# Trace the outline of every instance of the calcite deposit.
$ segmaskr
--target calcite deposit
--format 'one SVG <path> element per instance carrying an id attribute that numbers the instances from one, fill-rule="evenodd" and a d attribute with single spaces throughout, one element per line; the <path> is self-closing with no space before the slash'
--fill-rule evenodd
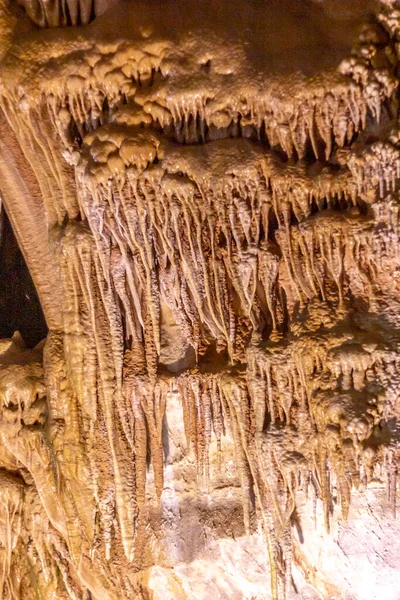
<path id="1" fill-rule="evenodd" d="M 400 526 L 396 518 L 400 448 L 400 222 L 399 213 L 400 139 L 399 106 L 400 2 L 387 0 L 0 0 L 0 193 L 2 218 L 9 220 L 38 295 L 48 329 L 47 337 L 36 345 L 40 315 L 31 311 L 33 336 L 17 332 L 0 341 L 0 599 L 11 600 L 400 600 Z M 32 291 L 27 291 L 18 312 L 32 310 Z"/>

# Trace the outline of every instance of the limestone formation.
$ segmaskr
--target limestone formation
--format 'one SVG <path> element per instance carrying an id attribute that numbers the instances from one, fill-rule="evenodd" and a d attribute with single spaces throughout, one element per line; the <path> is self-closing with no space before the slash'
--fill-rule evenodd
<path id="1" fill-rule="evenodd" d="M 235 600 L 397 600 L 400 583 L 400 526 L 395 519 L 400 448 L 400 220 L 399 213 L 400 141 L 399 104 L 400 4 L 395 0 L 61 0 L 0 0 L 0 190 L 2 203 L 37 290 L 48 328 L 47 338 L 29 349 L 18 332 L 0 342 L 0 597 L 6 600 L 206 600 L 213 598 Z"/>

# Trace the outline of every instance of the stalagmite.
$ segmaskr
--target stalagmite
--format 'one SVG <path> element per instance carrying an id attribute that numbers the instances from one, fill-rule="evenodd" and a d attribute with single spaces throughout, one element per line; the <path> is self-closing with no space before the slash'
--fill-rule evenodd
<path id="1" fill-rule="evenodd" d="M 216 0 L 147 2 L 143 0 L 37 2 L 33 0 L 0 0 L 0 271 L 11 272 L 1 237 L 5 210 L 36 288 L 48 328 L 46 339 L 29 349 L 18 332 L 0 342 L 0 598 L 11 600 L 223 599 L 398 600 L 400 551 L 398 522 L 400 321 L 399 316 L 399 203 L 400 151 L 398 90 L 400 27 L 400 8 L 397 0 Z"/>

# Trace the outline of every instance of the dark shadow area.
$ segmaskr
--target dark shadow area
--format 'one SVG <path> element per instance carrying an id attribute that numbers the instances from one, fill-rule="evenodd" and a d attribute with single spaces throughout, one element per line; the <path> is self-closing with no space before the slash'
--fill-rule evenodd
<path id="1" fill-rule="evenodd" d="M 28 347 L 33 347 L 47 335 L 48 330 L 39 300 L 27 266 L 18 245 L 6 213 L 3 208 L 0 217 L 0 338 L 10 338 L 15 331 L 19 331 Z"/>

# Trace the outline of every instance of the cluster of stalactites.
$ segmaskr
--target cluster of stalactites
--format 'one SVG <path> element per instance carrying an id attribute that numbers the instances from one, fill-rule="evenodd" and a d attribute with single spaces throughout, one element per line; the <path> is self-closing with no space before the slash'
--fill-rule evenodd
<path id="1" fill-rule="evenodd" d="M 205 96 L 203 100 L 185 100 L 184 104 L 165 98 L 148 99 L 142 91 L 143 99 L 136 90 L 136 81 L 133 86 L 123 73 L 112 71 L 102 80 L 92 84 L 80 76 L 72 76 L 66 81 L 64 94 L 58 91 L 45 97 L 57 128 L 68 146 L 73 147 L 70 135 L 71 123 L 81 136 L 110 120 L 129 125 L 141 125 L 161 130 L 168 137 L 180 143 L 195 144 L 226 138 L 244 138 L 258 140 L 272 147 L 279 147 L 290 157 L 304 158 L 309 148 L 317 158 L 329 159 L 335 146 L 342 147 L 350 143 L 358 132 L 365 128 L 368 112 L 379 120 L 383 104 L 393 94 L 398 82 L 393 79 L 371 99 L 365 99 L 363 89 L 351 82 L 330 93 L 318 91 L 314 98 L 301 100 L 293 106 L 284 107 L 274 98 L 262 95 L 258 98 L 249 97 L 243 106 L 234 107 L 236 102 L 228 101 L 225 108 L 223 101 L 216 103 Z M 139 80 L 158 72 L 160 60 L 149 60 L 148 70 L 138 71 Z M 109 108 L 104 111 L 105 104 Z"/>
<path id="2" fill-rule="evenodd" d="M 231 163 L 232 174 L 223 172 L 224 166 L 213 161 L 213 153 L 230 152 L 232 141 L 224 140 L 207 145 L 207 153 L 214 166 L 208 171 L 192 149 L 182 149 L 178 159 L 169 145 L 154 133 L 114 126 L 105 128 L 91 137 L 92 143 L 86 147 L 77 169 L 81 213 L 86 219 L 105 263 L 103 268 L 110 271 L 125 317 L 125 338 L 141 342 L 146 322 L 152 332 L 154 348 L 159 356 L 161 343 L 159 326 L 160 298 L 165 302 L 199 358 L 213 339 L 220 350 L 226 349 L 231 360 L 243 362 L 243 349 L 252 334 L 284 332 L 285 310 L 292 311 L 297 302 L 302 306 L 314 297 L 342 304 L 345 293 L 369 296 L 397 255 L 398 213 L 396 201 L 389 196 L 379 203 L 364 194 L 365 183 L 356 170 L 361 159 L 347 158 L 351 171 L 344 167 L 338 172 L 320 167 L 319 174 L 307 175 L 305 164 L 290 166 L 279 163 L 274 155 L 262 154 L 256 144 L 243 140 L 236 142 L 239 157 L 242 150 L 251 159 L 243 172 Z M 370 176 L 368 190 L 380 190 L 382 177 L 394 193 L 399 151 L 391 146 L 384 163 L 375 159 L 375 144 L 363 159 Z"/>
<path id="3" fill-rule="evenodd" d="M 70 554 L 66 541 L 57 529 L 56 519 L 52 519 L 57 511 L 55 502 L 47 513 L 44 500 L 51 487 L 49 473 L 53 473 L 52 465 L 56 464 L 49 448 L 45 433 L 46 429 L 47 405 L 40 351 L 24 351 L 18 343 L 18 335 L 11 340 L 2 340 L 0 354 L 0 454 L 2 466 L 0 470 L 0 595 L 4 600 L 15 600 L 34 597 L 39 592 L 47 597 L 56 597 L 62 600 L 75 600 L 86 597 L 74 575 Z"/>
<path id="4" fill-rule="evenodd" d="M 131 350 L 126 352 L 124 379 L 129 398 L 136 411 L 127 439 L 134 440 L 140 476 L 136 483 L 138 498 L 144 498 L 146 447 L 150 442 L 157 494 L 162 492 L 162 417 L 170 387 L 155 379 L 162 341 L 160 329 L 161 299 L 168 305 L 185 337 L 195 349 L 197 361 L 201 363 L 206 341 L 216 340 L 218 352 L 225 348 L 232 361 L 249 365 L 243 377 L 212 376 L 190 373 L 179 376 L 172 385 L 179 390 L 183 406 L 186 433 L 194 449 L 201 485 L 209 485 L 208 447 L 214 434 L 219 445 L 226 426 L 237 443 L 237 466 L 243 491 L 245 525 L 249 527 L 251 509 L 249 494 L 252 484 L 270 550 L 275 598 L 284 597 L 289 584 L 291 555 L 290 524 L 299 491 L 322 498 L 328 530 L 336 491 L 345 517 L 348 511 L 352 486 L 367 482 L 380 470 L 387 475 L 390 500 L 395 511 L 396 459 L 386 440 L 377 433 L 383 416 L 382 399 L 375 394 L 383 371 L 393 370 L 397 355 L 386 349 L 376 352 L 378 344 L 368 338 L 346 343 L 349 338 L 338 330 L 325 340 L 304 339 L 287 347 L 284 340 L 262 350 L 253 344 L 267 323 L 271 332 L 283 331 L 284 309 L 279 303 L 283 288 L 291 313 L 297 301 L 304 308 L 314 301 L 329 301 L 345 312 L 344 299 L 348 291 L 368 296 L 397 258 L 398 216 L 393 177 L 387 178 L 388 169 L 397 169 L 398 154 L 391 146 L 385 166 L 373 157 L 381 145 L 372 146 L 365 161 L 374 174 L 367 191 L 356 172 L 356 161 L 334 177 L 327 169 L 309 178 L 303 165 L 281 166 L 273 156 L 258 156 L 241 178 L 236 170 L 217 180 L 200 168 L 191 150 L 183 151 L 173 173 L 174 156 L 158 134 L 134 130 L 130 137 L 122 127 L 110 126 L 91 136 L 77 170 L 81 214 L 87 222 L 97 249 L 99 273 L 113 280 L 114 304 L 123 309 L 126 338 L 132 340 Z M 379 201 L 381 177 L 388 187 L 385 199 Z M 130 422 L 121 413 L 121 423 Z M 77 244 L 69 246 L 75 254 Z"/>
<path id="5" fill-rule="evenodd" d="M 399 129 L 393 129 L 391 137 L 391 142 L 386 142 L 378 141 L 358 152 L 344 151 L 339 154 L 339 159 L 345 161 L 355 180 L 360 193 L 366 193 L 370 190 L 378 187 L 380 198 L 384 198 L 385 194 L 396 191 L 396 182 L 400 177 L 400 151 L 398 147 L 399 139 Z"/>
<path id="6" fill-rule="evenodd" d="M 53 233 L 52 241 L 63 288 L 63 333 L 55 350 L 49 337 L 47 373 L 52 419 L 48 429 L 62 476 L 53 483 L 68 520 L 65 526 L 71 560 L 77 565 L 88 561 L 101 582 L 107 563 L 114 560 L 123 569 L 140 555 L 140 527 L 145 528 L 146 489 L 151 471 L 157 500 L 162 497 L 164 478 L 163 423 L 170 393 L 179 393 L 188 445 L 193 449 L 200 487 L 212 489 L 209 452 L 215 440 L 220 468 L 223 439 L 228 432 L 235 442 L 237 471 L 242 490 L 245 531 L 250 532 L 254 508 L 266 534 L 271 561 L 273 599 L 283 599 L 291 586 L 291 521 L 301 492 L 322 499 L 328 529 L 336 490 L 344 517 L 348 512 L 351 488 L 382 473 L 387 476 L 389 501 L 395 511 L 398 458 L 385 424 L 397 397 L 386 377 L 399 369 L 395 350 L 370 334 L 353 335 L 353 324 L 337 322 L 330 314 L 314 317 L 313 303 L 347 312 L 346 297 L 371 301 L 382 286 L 388 296 L 399 293 L 392 267 L 398 268 L 398 209 L 395 190 L 400 158 L 394 143 L 372 143 L 365 153 L 343 152 L 344 166 L 339 170 L 314 163 L 312 175 L 302 161 L 279 162 L 273 152 L 265 154 L 266 141 L 295 159 L 304 157 L 310 147 L 318 159 L 334 158 L 335 146 L 346 146 L 367 124 L 368 110 L 376 120 L 398 84 L 386 66 L 396 58 L 384 33 L 369 28 L 351 60 L 340 65 L 344 78 L 332 93 L 313 89 L 304 101 L 279 102 L 268 93 L 243 100 L 242 89 L 228 99 L 219 88 L 196 98 L 168 95 L 168 69 L 163 48 L 157 55 L 128 48 L 90 58 L 78 75 L 48 79 L 50 89 L 40 90 L 38 113 L 26 98 L 1 99 L 16 133 L 38 147 L 49 164 L 48 189 L 51 176 L 62 189 L 64 164 L 57 162 L 57 145 L 41 138 L 42 92 L 69 166 L 75 167 L 81 220 L 72 218 Z M 165 304 L 172 313 L 181 335 L 194 350 L 194 367 L 175 377 L 160 377 Z M 18 459 L 29 468 L 43 446 L 28 430 L 18 436 Z M 166 136 L 181 142 L 206 142 L 200 154 L 181 145 L 175 153 Z M 394 8 L 386 1 L 382 15 L 393 37 L 399 36 L 392 23 Z M 0 498 L 8 515 L 19 511 L 0 487 Z M 60 545 L 60 571 L 68 581 L 67 552 Z M 207 373 L 207 348 L 220 368 L 218 373 Z M 314 334 L 297 320 L 303 311 L 316 326 Z M 13 534 L 9 534 L 4 561 L 9 568 L 9 549 Z M 235 150 L 221 137 L 248 138 L 234 140 Z M 22 418 L 12 424 L 21 429 Z"/>
<path id="7" fill-rule="evenodd" d="M 40 27 L 44 28 L 49 27 L 60 27 L 81 25 L 85 25 L 92 21 L 95 17 L 102 13 L 115 2 L 106 0 L 57 0 L 54 2 L 34 0 L 16 0 L 25 10 L 30 19 Z"/>
<path id="8" fill-rule="evenodd" d="M 310 473 L 318 495 L 323 499 L 325 510 L 325 523 L 329 529 L 329 514 L 332 509 L 332 484 L 336 487 L 344 517 L 349 511 L 351 486 L 359 487 L 360 482 L 366 484 L 385 467 L 389 490 L 396 486 L 396 477 L 386 464 L 394 449 L 382 430 L 382 420 L 387 411 L 396 401 L 396 389 L 388 385 L 385 373 L 397 368 L 398 358 L 394 347 L 390 348 L 365 330 L 350 334 L 350 325 L 331 324 L 325 319 L 325 326 L 320 325 L 320 333 L 296 335 L 288 346 L 277 344 L 265 349 L 250 348 L 249 369 L 262 392 L 270 424 L 267 436 L 279 465 L 297 473 L 291 481 L 288 472 L 285 481 L 299 482 L 299 474 Z M 282 424 L 291 431 L 290 435 L 281 432 Z M 395 514 L 395 496 L 391 495 L 392 510 Z"/>
<path id="9" fill-rule="evenodd" d="M 392 402 L 396 395 L 395 389 L 385 389 L 385 371 L 397 369 L 398 359 L 396 352 L 366 332 L 362 332 L 353 339 L 344 332 L 340 337 L 341 325 L 332 325 L 332 331 L 321 337 L 305 336 L 289 347 L 279 343 L 266 348 L 251 347 L 248 351 L 248 369 L 241 372 L 209 373 L 187 372 L 175 378 L 160 379 L 156 387 L 154 403 L 166 408 L 169 394 L 178 393 L 182 405 L 188 446 L 192 448 L 196 460 L 199 485 L 208 490 L 212 489 L 212 478 L 216 476 L 221 465 L 222 455 L 217 458 L 217 472 L 210 473 L 209 455 L 211 444 L 215 443 L 219 453 L 224 436 L 229 435 L 235 442 L 236 467 L 242 490 L 244 523 L 247 531 L 251 530 L 252 511 L 256 508 L 269 544 L 276 597 L 281 598 L 289 588 L 291 555 L 290 530 L 291 520 L 300 497 L 309 496 L 320 499 L 324 506 L 326 528 L 329 530 L 336 495 L 344 518 L 348 513 L 352 488 L 367 484 L 373 478 L 386 479 L 389 501 L 394 514 L 397 476 L 396 467 L 397 456 L 386 433 L 381 434 L 385 405 Z M 254 494 L 255 506 L 251 505 L 251 489 Z M 162 446 L 161 433 L 157 443 Z"/>
<path id="10" fill-rule="evenodd" d="M 56 434 L 69 443 L 54 445 L 56 462 L 67 458 L 70 466 L 61 473 L 59 500 L 71 511 L 67 498 L 72 494 L 77 507 L 86 498 L 80 529 L 96 515 L 96 529 L 88 537 L 92 545 L 89 549 L 66 547 L 60 536 L 46 520 L 48 532 L 43 538 L 43 508 L 34 488 L 27 492 L 19 481 L 0 478 L 0 517 L 8 520 L 9 528 L 4 529 L 7 539 L 0 543 L 7 564 L 15 558 L 23 510 L 24 496 L 31 494 L 29 505 L 37 512 L 29 525 L 35 544 L 31 551 L 39 554 L 45 573 L 37 572 L 40 586 L 74 599 L 81 594 L 71 577 L 71 565 L 90 550 L 94 569 L 100 559 L 111 561 L 118 555 L 118 543 L 122 544 L 128 561 L 136 555 L 137 528 L 144 522 L 149 451 L 154 483 L 159 499 L 163 489 L 163 422 L 170 395 L 177 394 L 181 403 L 188 450 L 194 454 L 199 487 L 209 491 L 222 466 L 222 444 L 226 435 L 234 441 L 237 474 L 242 490 L 244 526 L 247 532 L 251 532 L 254 509 L 259 516 L 269 545 L 274 598 L 284 598 L 290 587 L 291 546 L 290 526 L 300 493 L 318 497 L 324 502 L 327 528 L 332 510 L 333 486 L 338 490 L 343 515 L 347 514 L 352 486 L 381 472 L 387 474 L 389 498 L 395 508 L 397 458 L 386 438 L 378 435 L 386 404 L 392 402 L 397 391 L 386 386 L 385 373 L 398 369 L 397 353 L 375 333 L 360 331 L 352 337 L 348 332 L 354 330 L 329 313 L 319 314 L 320 303 L 315 303 L 317 315 L 311 312 L 288 347 L 284 342 L 248 348 L 246 369 L 210 373 L 191 370 L 176 377 L 164 376 L 154 381 L 146 374 L 143 352 L 135 348 L 125 352 L 122 387 L 119 391 L 114 378 L 105 368 L 108 332 L 100 339 L 86 337 L 86 347 L 71 319 L 64 342 L 68 347 L 68 368 L 74 393 L 66 396 L 61 371 L 60 339 L 48 341 L 48 381 L 52 395 L 60 394 L 66 406 L 55 406 L 48 423 L 48 431 L 53 433 L 58 421 L 66 424 Z M 26 388 L 24 398 L 4 387 L 1 420 L 8 426 L 1 429 L 2 441 L 37 478 L 41 472 L 45 477 L 53 470 L 37 471 L 34 458 L 25 453 L 39 433 L 22 427 L 37 421 L 37 384 L 44 390 L 40 374 L 21 366 L 20 381 Z M 74 318 L 83 325 L 89 314 L 83 303 L 106 292 L 84 282 L 100 278 L 101 265 L 90 264 L 88 236 L 82 231 L 79 244 L 75 243 L 76 256 L 88 255 L 81 267 L 69 256 L 70 277 L 75 269 L 75 298 L 80 304 Z M 91 472 L 91 477 L 76 488 L 73 475 Z M 11 403 L 23 404 L 24 423 L 16 416 Z M 212 443 L 216 446 L 217 460 L 211 472 L 209 454 Z M 14 584 L 6 567 L 3 586 L 7 591 Z M 321 334 L 315 333 L 309 321 L 325 324 Z M 16 446 L 10 427 L 13 423 L 20 429 Z M 54 573 L 55 563 L 60 570 L 65 591 Z M 2 379 L 7 382 L 15 367 L 8 367 Z M 77 525 L 73 511 L 70 515 L 71 534 Z M 110 452 L 113 468 L 109 469 L 103 460 Z M 97 311 L 96 326 L 103 325 L 101 311 Z M 70 455 L 76 434 L 77 454 Z M 102 377 L 95 370 L 103 367 Z M 112 431 L 119 431 L 117 440 Z"/>
<path id="11" fill-rule="evenodd" d="M 272 147 L 280 146 L 289 157 L 296 156 L 301 159 L 310 150 L 319 158 L 330 158 L 335 144 L 340 147 L 351 142 L 359 131 L 365 129 L 368 112 L 379 122 L 384 104 L 393 96 L 398 84 L 395 74 L 396 57 L 389 35 L 381 26 L 369 24 L 363 31 L 351 57 L 341 63 L 336 79 L 319 85 L 310 81 L 308 93 L 293 100 L 290 88 L 286 93 L 277 93 L 274 87 L 261 91 L 237 82 L 229 91 L 229 97 L 218 78 L 210 84 L 204 81 L 195 93 L 184 94 L 170 73 L 174 71 L 174 59 L 170 57 L 170 44 L 166 42 L 142 46 L 125 44 L 112 53 L 106 48 L 92 56 L 88 51 L 87 62 L 81 63 L 79 73 L 72 74 L 69 68 L 64 76 L 62 69 L 56 81 L 50 77 L 44 78 L 41 93 L 26 94 L 22 99 L 16 92 L 14 101 L 27 110 L 46 101 L 56 126 L 67 145 L 72 146 L 70 137 L 71 125 L 82 135 L 112 120 L 125 125 L 141 125 L 158 129 L 179 142 L 198 143 L 229 137 L 240 137 L 256 139 L 266 142 Z M 389 22 L 389 32 L 396 36 Z M 169 84 L 170 78 L 174 84 L 171 90 Z M 175 68 L 179 74 L 179 63 Z M 5 95 L 12 95 L 11 89 Z"/>
<path id="12" fill-rule="evenodd" d="M 149 447 L 157 497 L 163 490 L 162 422 L 171 386 L 158 378 L 162 339 L 162 301 L 167 304 L 201 364 L 207 345 L 215 341 L 217 353 L 225 349 L 232 362 L 250 366 L 230 378 L 187 373 L 172 383 L 180 391 L 186 432 L 195 453 L 200 484 L 209 485 L 208 447 L 214 434 L 219 445 L 227 427 L 236 442 L 238 471 L 243 492 L 243 510 L 246 529 L 250 528 L 252 486 L 270 550 L 275 598 L 283 598 L 289 585 L 291 556 L 290 519 L 296 506 L 296 492 L 310 490 L 324 501 L 327 528 L 332 508 L 332 486 L 337 486 L 344 515 L 348 509 L 351 487 L 380 469 L 388 473 L 390 502 L 396 498 L 396 457 L 374 433 L 383 413 L 378 401 L 364 388 L 366 379 L 380 379 L 375 357 L 384 370 L 393 370 L 393 359 L 367 350 L 375 343 L 367 340 L 364 348 L 327 356 L 322 344 L 310 342 L 285 353 L 285 337 L 278 348 L 257 353 L 254 346 L 263 330 L 284 333 L 283 290 L 291 310 L 300 297 L 302 309 L 315 298 L 343 304 L 347 272 L 351 275 L 354 292 L 371 288 L 397 259 L 398 213 L 394 194 L 379 200 L 379 173 L 372 181 L 374 198 L 359 199 L 364 187 L 344 169 L 335 177 L 328 168 L 308 177 L 305 165 L 279 165 L 274 155 L 260 156 L 247 140 L 236 140 L 238 153 L 244 144 L 246 154 L 256 159 L 240 174 L 238 164 L 223 178 L 204 172 L 189 148 L 176 164 L 185 164 L 186 175 L 174 163 L 175 157 L 157 134 L 135 130 L 130 137 L 118 126 L 101 129 L 85 149 L 77 170 L 80 210 L 84 221 L 69 221 L 54 238 L 64 293 L 65 356 L 75 407 L 66 403 L 67 431 L 76 433 L 77 449 L 72 458 L 67 454 L 69 468 L 92 473 L 85 495 L 81 488 L 76 500 L 91 515 L 85 530 L 98 560 L 113 560 L 116 545 L 121 544 L 128 562 L 135 557 L 137 533 L 146 500 Z M 382 161 L 375 161 L 372 148 L 370 166 L 379 172 Z M 225 149 L 226 140 L 207 146 Z M 322 381 L 318 394 L 312 381 Z M 375 223 L 363 210 L 374 212 Z M 75 548 L 72 556 L 80 556 L 81 548 Z M 111 456 L 111 466 L 101 458 Z M 204 179 L 192 175 L 203 171 Z"/>
<path id="13" fill-rule="evenodd" d="M 126 350 L 122 371 L 119 361 L 123 351 L 121 321 L 112 322 L 128 291 L 125 280 L 119 281 L 122 255 L 105 242 L 102 229 L 94 240 L 84 225 L 69 225 L 67 239 L 61 242 L 61 251 L 69 254 L 64 260 L 66 289 L 71 288 L 71 310 L 65 311 L 76 318 L 76 332 L 69 345 L 91 319 L 89 330 L 109 331 L 106 337 L 92 338 L 94 347 L 85 350 L 79 342 L 69 353 L 75 357 L 72 374 L 78 383 L 92 373 L 94 387 L 99 376 L 95 371 L 110 362 L 106 357 L 113 357 L 117 381 L 101 382 L 100 393 L 94 395 L 93 413 L 88 420 L 100 418 L 95 406 L 100 399 L 100 411 L 121 434 L 118 439 L 110 437 L 118 482 L 109 484 L 116 487 L 115 508 L 119 517 L 126 556 L 132 557 L 137 517 L 132 522 L 128 519 L 144 506 L 145 499 L 148 447 L 150 447 L 156 489 L 159 497 L 163 488 L 162 422 L 168 395 L 174 389 L 178 390 L 182 402 L 186 434 L 194 450 L 201 485 L 209 485 L 208 447 L 214 434 L 219 446 L 228 426 L 235 441 L 238 453 L 237 460 L 243 492 L 245 521 L 249 527 L 251 508 L 249 504 L 250 480 L 258 487 L 257 497 L 270 544 L 275 544 L 273 554 L 277 560 L 289 561 L 286 538 L 298 491 L 311 490 L 324 501 L 327 528 L 332 510 L 332 485 L 338 490 L 343 513 L 347 514 L 352 486 L 369 480 L 380 467 L 387 472 L 391 502 L 395 499 L 396 480 L 395 461 L 376 432 L 383 415 L 382 401 L 376 387 L 389 393 L 387 383 L 379 378 L 396 367 L 396 353 L 365 333 L 353 340 L 346 329 L 335 328 L 323 337 L 303 337 L 287 346 L 285 340 L 261 349 L 243 344 L 241 350 L 242 362 L 249 365 L 240 376 L 237 372 L 231 375 L 183 374 L 169 383 L 157 377 L 157 340 L 154 336 L 158 304 L 151 305 L 159 296 L 157 289 L 143 314 L 144 333 L 132 338 L 131 350 Z M 113 536 L 112 514 L 109 501 L 99 501 L 100 521 L 106 547 L 106 555 L 110 556 Z M 138 204 L 140 211 L 133 222 L 142 236 L 136 243 L 137 257 L 146 253 L 148 223 L 139 221 L 148 213 Z M 151 297 L 151 277 L 141 279 L 132 271 L 133 281 L 142 281 L 144 298 Z M 127 453 L 134 451 L 135 461 L 130 465 L 119 465 L 125 444 Z M 101 388 L 113 384 L 115 402 L 109 401 Z M 87 450 L 95 466 L 98 444 Z M 122 202 L 114 216 L 122 221 Z M 85 391 L 78 387 L 77 392 L 83 402 Z M 102 297 L 108 316 L 99 308 Z M 172 217 L 161 212 L 164 224 Z M 86 392 L 85 412 L 91 407 Z M 105 275 L 115 283 L 111 286 L 103 279 Z M 107 227 L 106 219 L 100 216 L 100 223 Z M 124 384 L 117 383 L 121 371 Z M 139 197 L 140 203 L 145 200 L 144 191 Z M 139 297 L 136 305 L 146 306 Z M 158 271 L 153 284 L 162 277 Z M 98 490 L 99 498 L 107 492 Z M 321 322 L 330 323 L 325 315 Z"/>

